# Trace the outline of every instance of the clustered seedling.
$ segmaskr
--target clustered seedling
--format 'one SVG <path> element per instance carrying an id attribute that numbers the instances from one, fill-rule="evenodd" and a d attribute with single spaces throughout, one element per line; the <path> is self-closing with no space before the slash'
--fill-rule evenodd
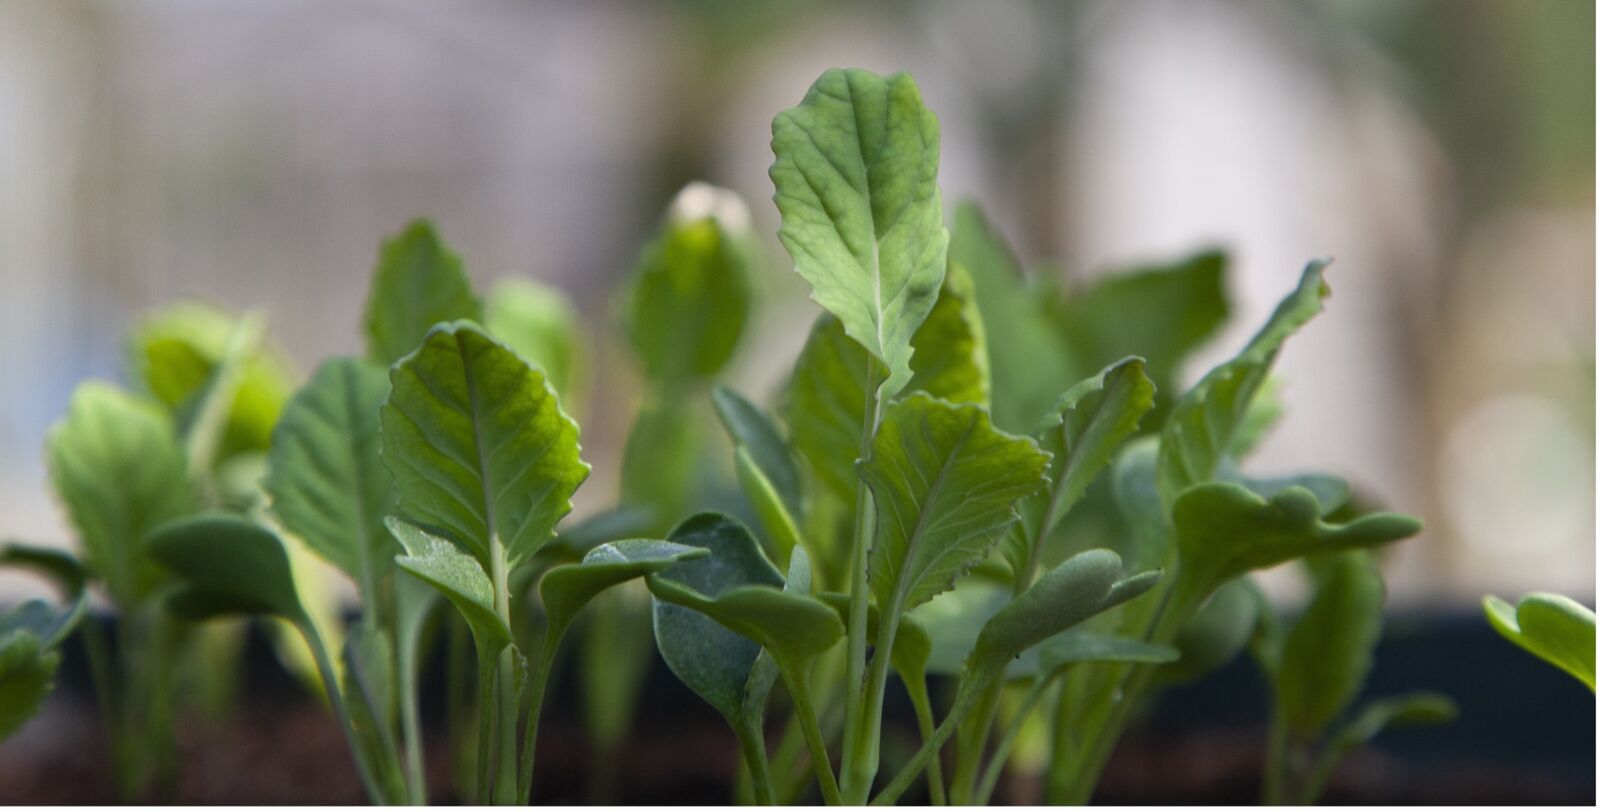
<path id="1" fill-rule="evenodd" d="M 1020 742 L 1048 750 L 1048 801 L 1085 802 L 1122 731 L 1162 688 L 1204 674 L 1249 647 L 1271 684 L 1273 718 L 1265 800 L 1315 799 L 1341 753 L 1393 722 L 1443 721 L 1454 708 L 1433 694 L 1378 701 L 1351 715 L 1381 630 L 1382 585 L 1371 549 L 1416 534 L 1416 519 L 1355 509 L 1345 482 L 1327 475 L 1254 478 L 1240 464 L 1281 412 L 1268 374 L 1284 341 L 1322 309 L 1324 262 L 1314 262 L 1247 346 L 1178 395 L 1178 365 L 1227 318 L 1221 253 L 1111 277 L 1067 295 L 1029 277 L 975 207 L 959 207 L 949 231 L 938 186 L 939 126 L 909 75 L 830 70 L 772 124 L 779 237 L 822 308 L 772 414 L 716 381 L 744 335 L 759 258 L 743 204 L 730 193 L 696 184 L 679 195 L 615 307 L 646 385 L 626 444 L 615 507 L 571 524 L 571 498 L 588 477 L 572 406 L 585 400 L 584 339 L 562 297 L 527 281 L 509 282 L 480 300 L 456 256 L 421 222 L 383 245 L 366 310 L 366 356 L 327 359 L 293 395 L 256 319 L 177 309 L 135 337 L 137 393 L 84 383 L 49 445 L 54 482 L 78 532 L 85 565 L 16 546 L 10 559 L 51 568 L 74 600 L 64 614 L 33 603 L 0 618 L 0 732 L 37 705 L 55 662 L 50 650 L 83 612 L 84 582 L 100 585 L 120 615 L 115 658 L 85 623 L 114 741 L 168 733 L 179 649 L 196 646 L 208 617 L 270 615 L 303 638 L 302 659 L 337 716 L 372 802 L 426 803 L 417 674 L 425 653 L 440 637 L 449 668 L 448 711 L 458 797 L 503 805 L 529 802 L 544 690 L 573 628 L 592 746 L 611 754 L 624 735 L 649 653 L 647 634 L 676 677 L 724 716 L 740 744 L 739 800 L 763 802 L 893 803 L 918 786 L 936 803 L 988 802 Z M 1313 600 L 1295 620 L 1278 619 L 1247 575 L 1298 559 L 1312 576 Z M 893 682 L 911 699 L 921 737 L 910 756 L 885 765 L 884 706 Z M 360 615 L 341 624 L 307 556 L 332 564 L 356 585 Z M 738 495 L 728 494 L 706 464 L 712 412 L 730 437 Z M 1570 664 L 1567 648 L 1544 646 L 1540 656 Z M 130 797 L 147 791 L 144 779 L 123 781 Z M 937 703 L 930 676 L 955 692 Z"/>

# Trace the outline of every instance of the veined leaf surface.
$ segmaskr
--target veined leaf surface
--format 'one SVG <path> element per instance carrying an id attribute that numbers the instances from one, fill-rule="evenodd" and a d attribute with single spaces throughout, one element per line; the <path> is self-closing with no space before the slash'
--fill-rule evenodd
<path id="1" fill-rule="evenodd" d="M 869 578 L 873 594 L 884 611 L 903 612 L 952 587 L 955 579 L 984 557 L 998 537 L 1016 518 L 1014 503 L 1047 485 L 1046 468 L 1050 457 L 1029 439 L 1010 435 L 993 428 L 985 411 L 977 406 L 951 404 L 918 392 L 889 407 L 860 472 L 873 493 L 878 521 L 875 542 L 869 555 Z"/>
<path id="2" fill-rule="evenodd" d="M 564 403 L 577 403 L 585 380 L 584 347 L 579 318 L 572 304 L 561 290 L 524 278 L 506 278 L 495 284 L 484 305 L 484 325 L 489 332 L 528 360 L 544 369 L 551 383 Z"/>
<path id="3" fill-rule="evenodd" d="M 390 369 L 391 392 L 381 411 L 381 458 L 393 475 L 401 513 L 419 523 L 443 530 L 488 567 L 493 544 L 503 544 L 510 567 L 528 558 L 551 538 L 556 523 L 571 510 L 570 498 L 591 470 L 580 458 L 577 424 L 564 414 L 544 374 L 470 322 L 456 322 L 431 330 L 421 346 Z"/>
<path id="4" fill-rule="evenodd" d="M 813 286 L 812 298 L 840 320 L 846 333 L 886 366 L 888 373 L 881 396 L 892 397 L 911 380 L 911 338 L 934 305 L 945 272 L 948 241 L 936 179 L 939 159 L 939 126 L 935 115 L 924 106 L 915 81 L 903 72 L 885 78 L 860 69 L 832 69 L 817 79 L 799 106 L 781 112 L 772 122 L 774 161 L 770 171 L 782 220 L 779 235 L 800 274 Z"/>

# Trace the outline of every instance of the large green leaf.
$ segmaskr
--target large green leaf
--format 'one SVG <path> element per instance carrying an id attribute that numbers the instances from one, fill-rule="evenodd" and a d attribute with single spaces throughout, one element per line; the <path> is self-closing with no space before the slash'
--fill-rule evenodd
<path id="1" fill-rule="evenodd" d="M 528 360 L 542 368 L 564 403 L 579 403 L 585 379 L 585 351 L 579 315 L 562 290 L 526 278 L 507 278 L 499 281 L 490 292 L 484 305 L 484 325 L 488 331 Z"/>
<path id="2" fill-rule="evenodd" d="M 363 590 L 370 590 L 389 572 L 399 548 L 382 522 L 392 512 L 395 499 L 390 475 L 379 459 L 379 410 L 389 394 L 389 380 L 384 370 L 364 360 L 337 357 L 323 363 L 310 380 L 289 402 L 275 432 L 264 486 L 271 499 L 271 509 L 281 525 L 319 555 L 357 580 Z M 364 593 L 363 600 L 372 601 L 377 596 Z"/>
<path id="3" fill-rule="evenodd" d="M 872 490 L 878 521 L 874 544 L 869 556 L 869 583 L 881 609 L 899 614 L 951 588 L 955 579 L 981 560 L 1016 516 L 1013 504 L 1048 484 L 1045 473 L 1050 457 L 1030 440 L 993 429 L 986 411 L 976 406 L 951 404 L 916 392 L 888 409 L 872 444 L 870 457 L 860 464 L 861 476 Z"/>
<path id="4" fill-rule="evenodd" d="M 177 303 L 142 317 L 128 336 L 129 371 L 138 388 L 160 401 L 175 416 L 193 418 L 206 392 L 217 384 L 219 368 L 228 360 L 229 350 L 243 319 L 211 306 L 193 301 Z M 235 369 L 229 373 L 227 402 L 218 408 L 215 449 L 221 459 L 246 451 L 262 451 L 268 448 L 271 432 L 292 390 L 290 363 L 275 349 L 261 346 L 259 338 L 245 342 L 243 357 L 234 359 Z"/>
<path id="5" fill-rule="evenodd" d="M 1384 583 L 1370 555 L 1362 550 L 1334 555 L 1320 570 L 1314 599 L 1288 632 L 1275 678 L 1277 700 L 1291 733 L 1304 739 L 1319 733 L 1345 711 L 1358 695 L 1371 668 L 1373 653 L 1381 636 Z"/>
<path id="6" fill-rule="evenodd" d="M 512 642 L 511 630 L 504 619 L 496 612 L 492 584 L 481 563 L 449 541 L 407 522 L 391 517 L 387 522 L 388 528 L 401 543 L 407 554 L 396 558 L 399 567 L 433 587 L 453 605 L 466 621 L 477 642 L 480 657 L 492 657 Z"/>
<path id="7" fill-rule="evenodd" d="M 61 657 L 56 651 L 47 650 L 31 632 L 20 630 L 0 636 L 0 741 L 7 737 L 35 715 L 43 701 L 53 687 L 53 679 Z"/>
<path id="8" fill-rule="evenodd" d="M 443 243 L 431 223 L 417 219 L 401 232 L 383 243 L 369 293 L 364 321 L 369 357 L 383 364 L 389 364 L 412 352 L 435 324 L 462 319 L 480 319 L 482 308 L 463 269 L 461 258 Z"/>
<path id="9" fill-rule="evenodd" d="M 750 315 L 753 256 L 742 206 L 734 197 L 736 214 L 719 214 L 709 199 L 732 194 L 696 183 L 681 193 L 657 234 L 644 249 L 622 302 L 623 328 L 650 381 L 672 388 L 712 377 L 730 361 Z"/>
<path id="10" fill-rule="evenodd" d="M 1252 402 L 1285 340 L 1321 311 L 1323 298 L 1330 292 L 1322 277 L 1326 262 L 1315 261 L 1306 266 L 1297 289 L 1281 302 L 1268 321 L 1237 356 L 1212 370 L 1175 405 L 1163 428 L 1157 477 L 1164 505 L 1172 506 L 1185 488 L 1214 479 L 1221 463 L 1232 448 Z"/>
<path id="11" fill-rule="evenodd" d="M 1556 666 L 1582 681 L 1591 691 L 1595 690 L 1596 637 L 1594 612 L 1569 598 L 1554 593 L 1532 593 L 1522 598 L 1515 607 L 1503 600 L 1493 596 L 1485 596 L 1484 608 L 1491 625 L 1505 637 L 1536 656 Z"/>
<path id="12" fill-rule="evenodd" d="M 1148 373 L 1159 392 L 1175 392 L 1181 362 L 1224 324 L 1230 311 L 1225 296 L 1226 257 L 1218 251 L 1206 251 L 1169 265 L 1141 268 L 1106 276 L 1068 298 L 1058 323 L 1079 363 L 1095 368 L 1131 354 L 1147 359 Z"/>
<path id="13" fill-rule="evenodd" d="M 995 425 L 1010 432 L 1031 431 L 1066 385 L 1075 379 L 1084 365 L 1076 360 L 1062 338 L 1053 301 L 1028 281 L 1012 249 L 974 203 L 968 202 L 957 205 L 952 221 L 949 255 L 951 266 L 966 269 L 974 283 L 976 303 L 980 310 L 992 379 L 992 411 Z"/>
<path id="14" fill-rule="evenodd" d="M 847 334 L 888 367 L 882 395 L 890 398 L 911 380 L 911 338 L 934 305 L 945 271 L 948 239 L 936 180 L 939 156 L 939 126 L 935 115 L 924 106 L 915 81 L 903 72 L 885 78 L 860 69 L 832 69 L 817 79 L 799 106 L 780 112 L 772 124 L 775 161 L 770 170 L 782 219 L 779 235 L 800 274 L 813 286 L 812 298 L 840 319 Z"/>
<path id="15" fill-rule="evenodd" d="M 1422 524 L 1414 518 L 1392 513 L 1373 513 L 1339 525 L 1321 521 L 1322 509 L 1313 493 L 1301 487 L 1291 487 L 1266 500 L 1241 486 L 1229 483 L 1210 483 L 1190 488 L 1178 498 L 1172 513 L 1179 559 L 1178 575 L 1191 609 L 1221 583 L 1251 570 L 1268 568 L 1303 556 L 1373 547 L 1417 534 Z"/>
<path id="16" fill-rule="evenodd" d="M 185 462 L 169 417 L 153 404 L 102 383 L 88 381 L 75 390 L 67 416 L 52 428 L 48 442 L 48 455 L 54 486 L 79 534 L 86 565 L 105 583 L 112 599 L 120 608 L 129 609 L 148 595 L 162 576 L 143 551 L 145 533 L 156 525 L 192 512 L 197 507 L 185 470 Z"/>
<path id="17" fill-rule="evenodd" d="M 178 576 L 185 586 L 173 605 L 182 614 L 199 618 L 230 614 L 272 614 L 304 627 L 311 622 L 302 606 L 283 544 L 271 530 L 253 522 L 226 514 L 204 514 L 164 524 L 152 531 L 147 541 L 152 557 Z"/>
<path id="18" fill-rule="evenodd" d="M 660 582 L 669 582 L 713 601 L 732 591 L 754 587 L 782 588 L 784 579 L 761 552 L 758 543 L 745 527 L 730 517 L 707 512 L 687 519 L 668 536 L 671 542 L 710 550 L 708 556 L 684 561 L 655 575 L 654 627 L 657 647 L 671 670 L 687 686 L 723 714 L 737 731 L 745 729 L 747 704 L 753 694 L 763 698 L 778 675 L 775 670 L 759 675 L 756 668 L 762 646 L 695 609 L 665 601 L 657 591 Z"/>
<path id="19" fill-rule="evenodd" d="M 549 541 L 556 523 L 571 510 L 570 497 L 591 470 L 579 457 L 578 425 L 564 414 L 544 374 L 469 322 L 457 322 L 431 329 L 421 346 L 390 369 L 392 390 L 381 411 L 381 458 L 394 476 L 400 513 L 420 523 L 441 529 L 488 568 L 494 546 L 503 544 L 508 565 L 513 568 Z"/>
<path id="20" fill-rule="evenodd" d="M 1042 449 L 1053 454 L 1048 471 L 1051 486 L 1034 494 L 1017 506 L 1022 519 L 1011 527 L 1000 549 L 1015 578 L 1030 578 L 1035 549 L 1084 494 L 1095 477 L 1109 464 L 1118 446 L 1135 432 L 1141 419 L 1153 406 L 1154 388 L 1144 371 L 1143 359 L 1129 358 L 1072 387 L 1062 396 L 1034 437 Z"/>

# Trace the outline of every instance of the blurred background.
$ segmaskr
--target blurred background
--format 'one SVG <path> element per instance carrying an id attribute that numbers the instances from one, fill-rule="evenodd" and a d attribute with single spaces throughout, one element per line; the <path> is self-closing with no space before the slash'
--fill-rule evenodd
<path id="1" fill-rule="evenodd" d="M 481 290 L 502 276 L 528 275 L 568 290 L 587 319 L 594 370 L 583 441 L 595 471 L 579 513 L 609 498 L 638 384 L 616 329 L 614 292 L 676 190 L 702 179 L 744 194 L 766 250 L 758 317 L 729 378 L 747 393 L 772 393 L 783 379 L 816 311 L 775 238 L 768 123 L 830 65 L 912 71 L 942 122 L 945 205 L 978 200 L 1029 264 L 1072 284 L 1214 244 L 1230 251 L 1233 323 L 1187 370 L 1187 382 L 1238 349 L 1312 257 L 1334 256 L 1327 313 L 1291 342 L 1278 364 L 1288 415 L 1256 459 L 1260 470 L 1316 465 L 1427 521 L 1428 531 L 1390 561 L 1392 605 L 1468 607 L 1484 592 L 1562 591 L 1592 605 L 1595 587 L 1595 5 L 1584 0 L 1331 0 L 1327 2 L 742 2 L 570 3 L 253 0 L 126 3 L 0 0 L 0 535 L 66 545 L 70 533 L 48 490 L 42 441 L 80 380 L 121 375 L 124 332 L 143 311 L 181 297 L 262 312 L 302 375 L 328 354 L 359 352 L 359 320 L 379 242 L 418 215 L 433 218 Z M 20 579 L 4 581 L 0 599 L 30 588 Z"/>

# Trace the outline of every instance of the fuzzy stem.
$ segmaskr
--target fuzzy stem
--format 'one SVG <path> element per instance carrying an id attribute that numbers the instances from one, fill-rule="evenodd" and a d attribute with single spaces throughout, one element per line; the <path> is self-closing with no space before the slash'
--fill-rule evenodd
<path id="1" fill-rule="evenodd" d="M 921 738 L 925 743 L 933 736 L 935 728 L 925 674 L 913 679 L 907 679 L 905 685 L 914 709 Z M 947 802 L 940 758 L 934 758 L 929 761 L 926 771 L 931 806 L 944 806 Z"/>

